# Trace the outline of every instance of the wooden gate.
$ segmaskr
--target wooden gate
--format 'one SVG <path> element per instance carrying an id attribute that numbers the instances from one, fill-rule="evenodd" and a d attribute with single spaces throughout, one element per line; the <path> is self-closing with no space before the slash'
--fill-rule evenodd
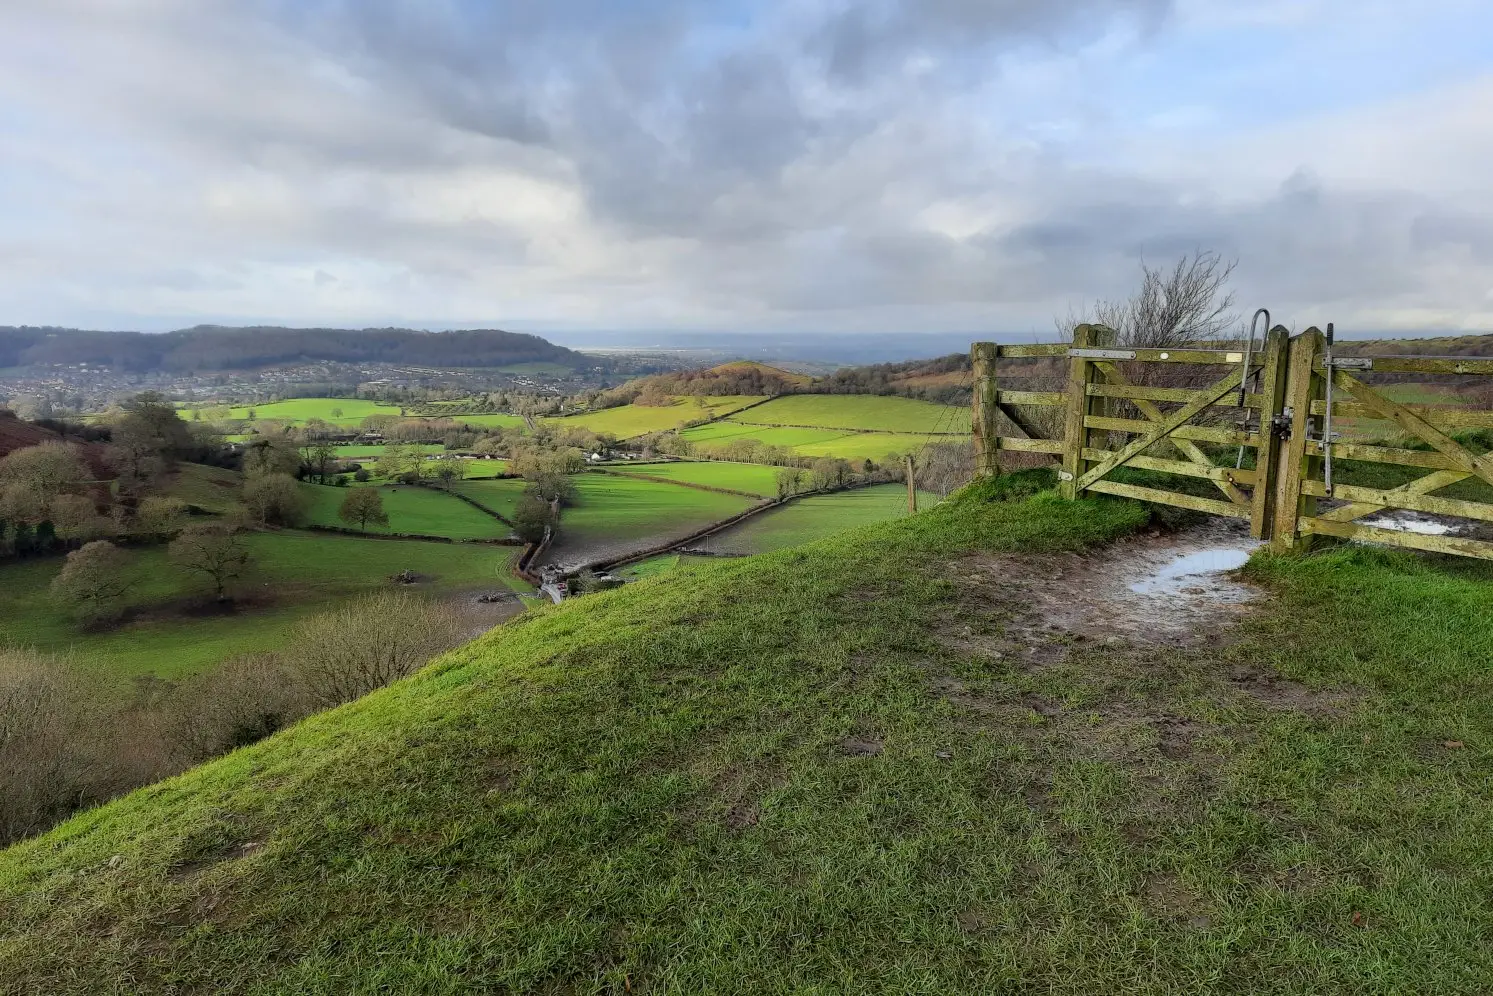
<path id="1" fill-rule="evenodd" d="M 1493 559 L 1493 541 L 1446 535 L 1429 535 L 1364 525 L 1358 520 L 1391 508 L 1493 523 L 1493 491 L 1485 501 L 1434 494 L 1474 478 L 1493 487 L 1493 454 L 1480 454 L 1448 433 L 1456 428 L 1493 428 L 1493 411 L 1402 404 L 1354 376 L 1351 371 L 1493 374 L 1493 359 L 1417 357 L 1335 357 L 1329 368 L 1322 334 L 1314 328 L 1292 339 L 1283 327 L 1272 328 L 1258 349 L 1117 349 L 1104 327 L 1081 325 L 1069 345 L 1011 346 L 977 342 L 972 348 L 977 474 L 999 474 L 1001 451 L 1043 455 L 1060 461 L 1060 489 L 1068 497 L 1097 492 L 1246 520 L 1255 538 L 1270 538 L 1278 551 L 1305 549 L 1315 534 Z M 1419 442 L 1411 445 L 1377 445 L 1341 441 L 1331 422 L 1348 418 L 1382 418 Z M 1002 390 L 1001 381 L 1014 360 L 1046 363 L 1049 380 L 1055 363 L 1067 366 L 1064 391 Z M 1392 465 L 1431 472 L 1391 488 L 1366 486 L 1353 469 L 1366 464 Z M 1209 494 L 1175 490 L 1166 483 L 1177 478 L 1208 482 Z M 1340 473 L 1330 477 L 1327 436 Z M 1323 510 L 1322 499 L 1343 503 Z"/>

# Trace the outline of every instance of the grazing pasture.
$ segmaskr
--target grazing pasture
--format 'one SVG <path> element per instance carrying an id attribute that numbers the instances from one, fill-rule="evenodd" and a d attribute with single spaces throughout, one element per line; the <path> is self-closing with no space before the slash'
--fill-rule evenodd
<path id="1" fill-rule="evenodd" d="M 741 512 L 756 503 L 751 499 L 659 482 L 597 474 L 575 475 L 576 496 L 572 504 L 563 509 L 558 536 L 545 558 L 550 563 L 571 564 L 603 557 L 617 556 L 690 533 Z"/>
<path id="2" fill-rule="evenodd" d="M 369 486 L 379 490 L 389 522 L 388 527 L 369 525 L 368 534 L 404 533 L 445 537 L 457 540 L 498 539 L 508 536 L 511 529 L 498 520 L 454 496 L 436 488 L 404 485 Z M 337 510 L 353 487 L 337 487 L 303 483 L 299 486 L 307 499 L 308 524 L 344 528 L 358 528 L 340 520 Z"/>
<path id="3" fill-rule="evenodd" d="M 782 396 L 734 416 L 732 420 L 746 424 L 815 427 L 905 433 L 959 432 L 969 428 L 968 408 L 943 405 L 899 396 L 802 394 Z"/>
<path id="4" fill-rule="evenodd" d="M 247 420 L 252 410 L 256 420 L 301 423 L 315 419 L 338 425 L 355 426 L 364 418 L 374 415 L 400 415 L 400 406 L 360 399 L 330 398 L 297 398 L 251 406 L 236 406 L 230 409 L 228 418 L 235 420 Z M 189 418 L 191 409 L 182 409 L 182 414 Z M 334 409 L 341 414 L 333 415 Z"/>
<path id="5" fill-rule="evenodd" d="M 583 428 L 599 434 L 608 434 L 623 439 L 677 428 L 685 423 L 723 416 L 763 399 L 755 396 L 703 396 L 701 397 L 679 397 L 669 406 L 628 405 L 570 416 L 544 418 L 544 423 L 557 428 Z"/>
<path id="6" fill-rule="evenodd" d="M 776 482 L 780 468 L 765 465 L 724 462 L 677 462 L 621 466 L 614 468 L 619 471 L 669 481 L 744 492 L 762 497 L 773 497 L 777 495 Z"/>
<path id="7" fill-rule="evenodd" d="M 198 464 L 182 463 L 165 481 L 163 491 L 167 496 L 176 498 L 184 503 L 215 513 L 223 513 L 239 501 L 243 480 L 242 475 L 235 471 Z"/>
<path id="8" fill-rule="evenodd" d="M 115 629 L 86 634 L 50 600 L 48 586 L 63 564 L 62 557 L 7 562 L 0 566 L 0 642 L 66 653 L 83 665 L 124 680 L 141 677 L 177 678 L 209 667 L 229 656 L 281 647 L 296 621 L 344 598 L 388 587 L 390 576 L 408 569 L 429 579 L 417 589 L 441 594 L 486 586 L 527 590 L 510 572 L 517 547 L 366 539 L 356 537 L 286 531 L 250 533 L 246 540 L 257 562 L 242 603 L 227 614 L 195 605 L 201 586 L 169 563 L 163 545 L 129 550 L 133 583 L 126 600 L 132 610 L 128 622 Z"/>
<path id="9" fill-rule="evenodd" d="M 726 420 L 687 430 L 681 435 L 702 453 L 720 453 L 737 440 L 753 440 L 764 445 L 785 447 L 798 456 L 811 457 L 830 456 L 859 462 L 868 458 L 880 464 L 890 454 L 916 453 L 930 443 L 965 441 L 969 436 L 937 436 L 883 432 L 857 432 L 840 429 L 790 428 L 752 425 Z"/>
<path id="10" fill-rule="evenodd" d="M 386 449 L 385 445 L 367 444 L 336 445 L 335 450 L 338 458 L 346 460 L 372 461 L 377 459 L 383 455 Z M 405 449 L 409 451 L 417 450 L 423 454 L 430 454 L 443 452 L 444 448 L 441 444 L 406 444 Z"/>
<path id="11" fill-rule="evenodd" d="M 904 485 L 887 484 L 823 495 L 811 495 L 752 517 L 738 525 L 707 538 L 701 545 L 715 553 L 742 555 L 761 553 L 810 542 L 864 525 L 907 516 L 907 492 Z M 938 500 L 936 495 L 921 494 L 920 507 L 930 507 Z"/>
<path id="12" fill-rule="evenodd" d="M 527 483 L 523 479 L 513 478 L 486 480 L 469 478 L 452 485 L 454 490 L 511 519 L 516 505 Z"/>

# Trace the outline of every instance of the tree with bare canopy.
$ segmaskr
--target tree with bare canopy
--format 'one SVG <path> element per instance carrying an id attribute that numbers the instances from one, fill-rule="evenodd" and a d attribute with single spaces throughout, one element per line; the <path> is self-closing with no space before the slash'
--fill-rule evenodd
<path id="1" fill-rule="evenodd" d="M 212 586 L 216 602 L 227 600 L 229 586 L 246 572 L 252 563 L 252 557 L 243 539 L 231 525 L 216 522 L 188 525 L 168 547 L 168 559 L 186 571 L 204 576 Z"/>
<path id="2" fill-rule="evenodd" d="M 104 622 L 118 615 L 118 602 L 128 590 L 132 582 L 129 572 L 129 558 L 120 548 L 105 540 L 95 540 L 70 553 L 62 569 L 51 583 L 50 590 L 54 599 L 72 609 L 83 623 Z"/>
<path id="3" fill-rule="evenodd" d="M 389 518 L 385 510 L 380 490 L 373 487 L 357 487 L 349 489 L 339 508 L 338 514 L 341 519 L 351 525 L 357 525 L 364 533 L 370 523 L 381 526 L 388 526 Z"/>
<path id="4" fill-rule="evenodd" d="M 1065 341 L 1078 323 L 1105 325 L 1117 334 L 1114 345 L 1125 348 L 1183 348 L 1204 342 L 1230 339 L 1238 318 L 1233 312 L 1235 297 L 1227 286 L 1237 264 L 1211 251 L 1196 250 L 1166 269 L 1141 263 L 1142 278 L 1140 286 L 1128 299 L 1098 302 L 1087 312 L 1071 312 L 1056 323 Z"/>

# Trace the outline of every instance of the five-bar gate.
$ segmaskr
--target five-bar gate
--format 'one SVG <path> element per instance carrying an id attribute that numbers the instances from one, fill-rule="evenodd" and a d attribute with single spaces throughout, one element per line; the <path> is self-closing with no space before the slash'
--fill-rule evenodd
<path id="1" fill-rule="evenodd" d="M 1262 347 L 1231 349 L 1126 349 L 1113 347 L 1113 333 L 1100 326 L 1080 325 L 1070 344 L 1010 346 L 974 343 L 974 431 L 978 474 L 999 474 L 1002 451 L 1043 455 L 1061 462 L 1059 477 L 1066 497 L 1098 492 L 1246 520 L 1254 537 L 1270 539 L 1277 550 L 1303 549 L 1316 534 L 1493 560 L 1493 541 L 1465 536 L 1417 533 L 1362 524 L 1365 517 L 1396 509 L 1493 523 L 1493 485 L 1493 456 L 1464 436 L 1468 430 L 1493 429 L 1493 410 L 1400 403 L 1361 378 L 1367 373 L 1493 375 L 1493 359 L 1412 356 L 1340 357 L 1315 327 L 1292 339 L 1282 326 L 1268 330 Z M 1063 391 L 1001 389 L 1002 379 L 1031 363 L 1041 365 L 1048 381 L 1061 371 L 1067 379 Z M 1409 439 L 1370 443 L 1341 439 L 1343 420 L 1370 419 Z M 1417 477 L 1390 487 L 1362 470 L 1386 464 Z M 1191 490 L 1175 490 L 1175 478 L 1190 479 Z"/>

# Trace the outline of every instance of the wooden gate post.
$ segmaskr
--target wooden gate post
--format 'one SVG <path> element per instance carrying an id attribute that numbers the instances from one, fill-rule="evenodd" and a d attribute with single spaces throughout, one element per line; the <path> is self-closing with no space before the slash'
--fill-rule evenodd
<path id="1" fill-rule="evenodd" d="M 918 510 L 917 500 L 916 477 L 914 457 L 910 454 L 905 454 L 905 469 L 907 488 L 908 493 L 907 497 L 908 511 L 909 515 L 916 514 Z"/>
<path id="2" fill-rule="evenodd" d="M 1289 333 L 1282 325 L 1267 331 L 1262 351 L 1262 370 L 1260 380 L 1261 405 L 1258 415 L 1259 444 L 1256 451 L 1256 481 L 1252 496 L 1251 519 L 1251 536 L 1263 540 L 1271 535 L 1275 510 L 1279 439 L 1274 428 L 1274 421 L 1284 408 L 1287 388 Z"/>
<path id="3" fill-rule="evenodd" d="M 1071 357 L 1066 392 L 1066 415 L 1063 441 L 1064 447 L 1059 489 L 1061 496 L 1070 499 L 1078 498 L 1077 481 L 1086 466 L 1082 454 L 1089 441 L 1089 432 L 1084 423 L 1098 399 L 1088 396 L 1087 387 L 1096 380 L 1097 368 L 1093 359 L 1086 357 Z M 1106 330 L 1086 323 L 1075 327 L 1071 346 L 1076 349 L 1096 348 Z"/>
<path id="4" fill-rule="evenodd" d="M 1303 515 L 1315 515 L 1317 499 L 1303 494 L 1302 481 L 1316 473 L 1316 465 L 1321 458 L 1306 456 L 1308 434 L 1312 419 L 1310 404 L 1324 395 L 1324 382 L 1314 371 L 1314 366 L 1323 352 L 1324 336 L 1313 326 L 1293 340 L 1289 349 L 1285 404 L 1290 411 L 1290 437 L 1278 450 L 1277 488 L 1272 529 L 1272 549 L 1280 553 L 1303 551 L 1310 545 L 1311 536 L 1300 533 L 1298 520 Z"/>
<path id="5" fill-rule="evenodd" d="M 998 406 L 998 387 L 996 371 L 997 347 L 995 343 L 979 342 L 971 345 L 971 359 L 973 374 L 973 401 L 972 424 L 976 461 L 975 473 L 977 478 L 998 476 L 1000 472 L 998 456 L 999 436 L 997 420 Z"/>

